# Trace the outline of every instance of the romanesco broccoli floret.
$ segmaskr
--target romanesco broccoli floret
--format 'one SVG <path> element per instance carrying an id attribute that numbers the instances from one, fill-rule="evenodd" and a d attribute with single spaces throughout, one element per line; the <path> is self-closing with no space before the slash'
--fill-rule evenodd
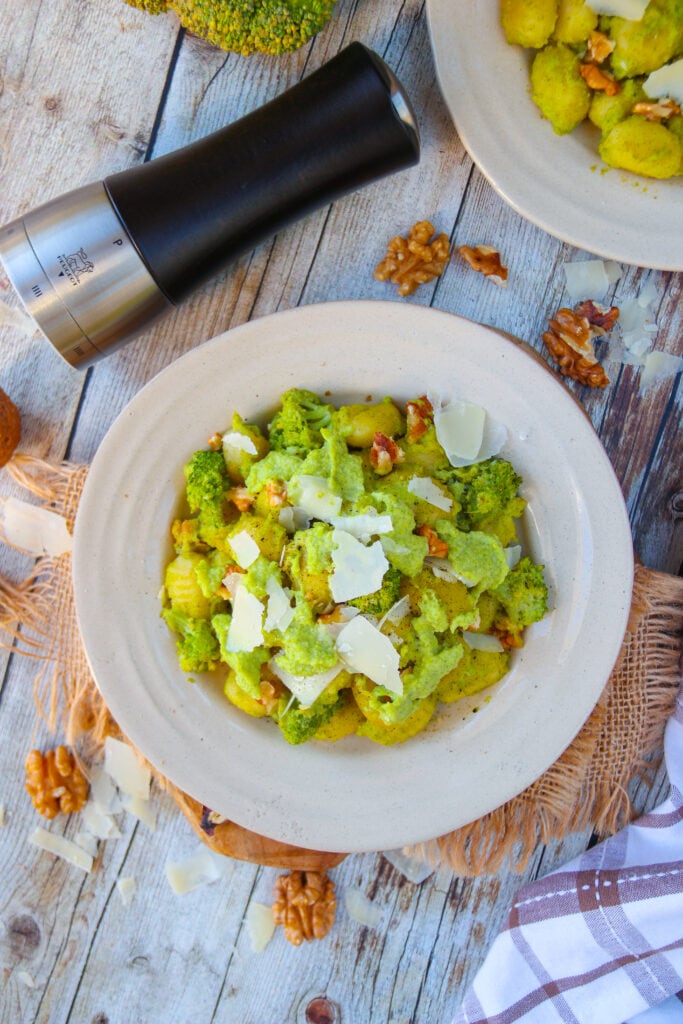
<path id="1" fill-rule="evenodd" d="M 247 55 L 257 52 L 278 54 L 299 48 L 324 27 L 331 16 L 336 0 L 125 0 L 131 5 L 152 14 L 157 14 L 172 11 L 178 16 L 183 27 L 188 31 L 225 50 Z"/>
<path id="2" fill-rule="evenodd" d="M 382 616 L 399 600 L 402 577 L 402 573 L 391 565 L 384 575 L 381 587 L 373 593 L 349 600 L 348 604 L 358 608 L 362 614 L 374 616 Z"/>
<path id="3" fill-rule="evenodd" d="M 278 451 L 284 451 L 295 455 L 306 456 L 311 449 L 322 447 L 323 441 L 321 429 L 330 425 L 333 410 L 331 406 L 323 403 L 314 392 L 296 388 L 288 391 L 283 395 L 280 408 L 271 421 L 269 428 L 269 439 L 272 448 Z"/>
<path id="4" fill-rule="evenodd" d="M 280 698 L 280 704 L 278 718 L 278 725 L 286 741 L 294 746 L 312 739 L 317 730 L 329 721 L 337 710 L 342 706 L 343 697 L 336 690 L 331 689 L 329 693 L 325 691 L 309 708 L 302 708 L 296 700 L 284 696 Z"/>
<path id="5" fill-rule="evenodd" d="M 207 618 L 194 618 L 169 606 L 162 611 L 163 617 L 170 629 L 178 635 L 177 648 L 179 663 L 184 672 L 203 672 L 215 669 L 219 659 L 219 643 Z"/>
<path id="6" fill-rule="evenodd" d="M 449 470 L 449 486 L 461 506 L 459 525 L 475 529 L 502 516 L 508 515 L 519 517 L 525 508 L 526 502 L 516 494 L 523 480 L 506 459 L 494 458 L 463 468 Z"/>
<path id="7" fill-rule="evenodd" d="M 496 616 L 495 624 L 496 628 L 513 634 L 518 633 L 526 626 L 543 618 L 548 609 L 548 590 L 543 573 L 544 566 L 533 562 L 526 556 L 510 571 L 503 583 L 494 590 L 493 594 L 504 610 Z"/>
<path id="8" fill-rule="evenodd" d="M 184 468 L 186 479 L 186 498 L 191 512 L 196 513 L 199 525 L 198 532 L 200 538 L 212 546 L 216 546 L 220 532 L 224 530 L 226 524 L 224 504 L 225 494 L 231 485 L 222 451 L 202 450 L 195 453 Z"/>

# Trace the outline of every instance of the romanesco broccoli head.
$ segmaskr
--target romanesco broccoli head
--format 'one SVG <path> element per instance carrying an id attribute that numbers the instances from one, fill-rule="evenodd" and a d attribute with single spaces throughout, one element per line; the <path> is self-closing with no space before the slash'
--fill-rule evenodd
<path id="1" fill-rule="evenodd" d="M 154 15 L 171 10 L 178 16 L 183 27 L 188 31 L 225 50 L 247 55 L 257 52 L 276 54 L 295 50 L 303 45 L 315 34 L 323 28 L 331 16 L 336 0 L 125 0 L 129 4 Z"/>
<path id="2" fill-rule="evenodd" d="M 191 617 L 169 606 L 163 610 L 162 615 L 170 629 L 177 634 L 177 648 L 179 663 L 182 670 L 188 672 L 203 672 L 215 669 L 219 659 L 219 644 L 208 619 Z"/>
<path id="3" fill-rule="evenodd" d="M 543 618 L 548 608 L 548 592 L 543 573 L 543 565 L 534 563 L 526 556 L 511 570 L 501 585 L 494 590 L 494 596 L 501 604 L 503 611 L 496 616 L 495 624 L 496 628 L 514 633 L 518 633 L 526 626 Z"/>
<path id="4" fill-rule="evenodd" d="M 320 430 L 330 425 L 333 411 L 332 407 L 322 402 L 314 392 L 296 388 L 290 390 L 283 395 L 280 409 L 274 416 L 269 428 L 269 440 L 273 449 L 304 457 L 312 449 L 321 447 L 324 442 Z"/>

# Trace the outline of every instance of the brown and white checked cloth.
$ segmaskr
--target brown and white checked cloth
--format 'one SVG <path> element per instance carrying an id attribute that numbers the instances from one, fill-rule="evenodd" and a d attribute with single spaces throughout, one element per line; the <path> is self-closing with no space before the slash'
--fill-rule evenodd
<path id="1" fill-rule="evenodd" d="M 683 1024 L 683 681 L 674 714 L 665 726 L 665 758 L 671 789 L 668 799 L 656 809 L 556 871 L 520 890 L 507 920 L 467 993 L 452 1024 L 675 1024 Z"/>

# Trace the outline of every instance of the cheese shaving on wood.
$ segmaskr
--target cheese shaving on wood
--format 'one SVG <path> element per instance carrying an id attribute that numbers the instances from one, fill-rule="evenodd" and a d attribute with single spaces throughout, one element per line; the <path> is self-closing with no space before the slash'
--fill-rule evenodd
<path id="1" fill-rule="evenodd" d="M 122 792 L 132 797 L 137 797 L 144 800 L 149 798 L 151 779 L 151 772 L 149 768 L 142 764 L 134 752 L 128 744 L 108 736 L 105 741 L 105 755 L 104 768 Z"/>
<path id="2" fill-rule="evenodd" d="M 251 902 L 247 910 L 245 921 L 251 944 L 252 950 L 257 953 L 263 951 L 268 944 L 274 933 L 275 925 L 271 906 L 256 902 Z"/>
<path id="3" fill-rule="evenodd" d="M 193 855 L 181 861 L 168 861 L 165 870 L 166 876 L 171 888 L 176 895 L 183 895 L 203 886 L 213 883 L 221 877 L 221 872 L 216 859 L 207 848 L 202 848 Z"/>
<path id="4" fill-rule="evenodd" d="M 40 849 L 51 853 L 88 873 L 92 870 L 93 857 L 75 843 L 58 834 L 52 833 L 38 826 L 29 837 L 29 842 Z"/>
<path id="5" fill-rule="evenodd" d="M 2 515 L 2 528 L 6 542 L 23 551 L 33 555 L 57 557 L 72 550 L 73 540 L 68 530 L 66 521 L 63 516 L 49 510 L 13 497 L 7 497 L 0 504 L 0 511 Z"/>

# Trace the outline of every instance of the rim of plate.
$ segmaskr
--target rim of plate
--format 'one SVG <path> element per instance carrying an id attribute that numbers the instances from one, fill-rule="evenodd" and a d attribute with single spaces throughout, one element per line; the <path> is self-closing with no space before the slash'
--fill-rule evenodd
<path id="1" fill-rule="evenodd" d="M 469 155 L 500 196 L 518 213 L 558 239 L 604 258 L 645 267 L 673 271 L 683 271 L 683 178 L 658 181 L 604 166 L 597 152 L 597 129 L 584 124 L 567 136 L 557 137 L 548 121 L 542 119 L 530 96 L 527 50 L 507 44 L 498 18 L 499 2 L 483 3 L 479 0 L 427 0 L 428 24 L 439 86 L 457 131 Z"/>
<path id="2" fill-rule="evenodd" d="M 495 330 L 434 309 L 388 301 L 357 300 L 304 306 L 248 322 L 192 349 L 153 378 L 118 415 L 98 449 L 87 477 L 76 520 L 73 562 L 75 602 L 84 646 L 98 688 L 123 732 L 160 772 L 179 788 L 244 827 L 297 847 L 344 852 L 389 849 L 433 838 L 476 819 L 513 797 L 541 775 L 574 738 L 593 708 L 619 652 L 630 606 L 633 566 L 631 534 L 622 494 L 608 458 L 582 407 L 546 366 Z M 524 542 L 534 560 L 545 561 L 553 608 L 545 620 L 530 628 L 526 646 L 516 654 L 509 674 L 486 693 L 449 705 L 430 727 L 405 744 L 385 748 L 353 737 L 334 743 L 289 747 L 272 721 L 250 719 L 224 699 L 214 673 L 190 682 L 177 665 L 174 641 L 159 614 L 163 568 L 172 554 L 167 532 L 183 493 L 183 464 L 216 430 L 225 429 L 235 408 L 247 418 L 267 418 L 283 392 L 294 385 L 332 393 L 331 402 L 391 395 L 402 401 L 437 388 L 489 407 L 508 427 L 507 454 L 525 480 Z"/>

